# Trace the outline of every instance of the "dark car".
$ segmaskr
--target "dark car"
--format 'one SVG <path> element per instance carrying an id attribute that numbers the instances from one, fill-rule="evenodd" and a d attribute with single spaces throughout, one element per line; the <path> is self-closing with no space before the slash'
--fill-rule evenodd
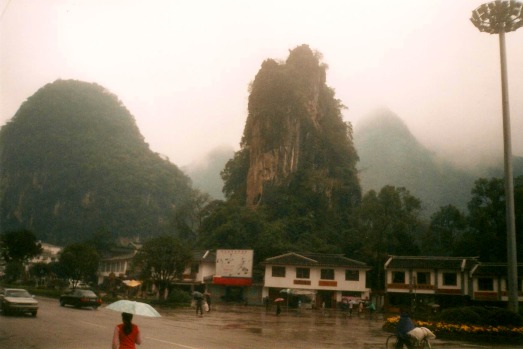
<path id="1" fill-rule="evenodd" d="M 102 303 L 102 299 L 91 290 L 83 289 L 75 289 L 60 295 L 60 305 L 63 306 L 67 305 L 71 305 L 78 308 L 83 307 L 91 307 L 96 310 Z"/>
<path id="2" fill-rule="evenodd" d="M 4 289 L 0 290 L 0 296 L 1 308 L 4 315 L 7 315 L 13 313 L 30 313 L 33 317 L 37 315 L 38 307 L 38 302 L 34 298 L 26 289 L 9 288 Z"/>

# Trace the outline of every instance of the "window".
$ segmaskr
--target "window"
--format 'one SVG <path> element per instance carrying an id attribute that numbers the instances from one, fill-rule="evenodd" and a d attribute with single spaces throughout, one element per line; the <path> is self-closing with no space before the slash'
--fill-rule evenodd
<path id="1" fill-rule="evenodd" d="M 198 274 L 199 270 L 199 264 L 195 264 L 197 263 L 191 265 L 191 274 Z"/>
<path id="2" fill-rule="evenodd" d="M 357 270 L 346 270 L 345 273 L 345 280 L 350 281 L 359 281 L 359 271 Z"/>
<path id="3" fill-rule="evenodd" d="M 396 284 L 405 284 L 405 272 L 395 271 L 397 272 L 392 272 L 392 282 Z"/>
<path id="4" fill-rule="evenodd" d="M 430 285 L 430 273 L 428 272 L 417 272 L 417 284 L 420 285 Z"/>
<path id="5" fill-rule="evenodd" d="M 483 291 L 492 291 L 494 290 L 493 283 L 493 279 L 491 278 L 478 278 L 478 290 Z"/>
<path id="6" fill-rule="evenodd" d="M 446 286 L 457 286 L 457 274 L 455 273 L 443 273 L 443 285 Z"/>
<path id="7" fill-rule="evenodd" d="M 326 280 L 334 280 L 334 269 L 321 269 L 321 279 Z"/>
<path id="8" fill-rule="evenodd" d="M 296 278 L 310 279 L 310 269 L 308 268 L 296 268 Z"/>
<path id="9" fill-rule="evenodd" d="M 272 269 L 272 276 L 275 277 L 285 277 L 285 267 L 279 266 L 273 266 Z"/>

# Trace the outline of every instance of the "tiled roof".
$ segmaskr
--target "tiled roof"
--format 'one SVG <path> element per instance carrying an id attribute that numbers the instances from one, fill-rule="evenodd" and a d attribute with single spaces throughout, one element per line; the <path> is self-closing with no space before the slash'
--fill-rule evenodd
<path id="1" fill-rule="evenodd" d="M 478 263 L 477 257 L 436 257 L 414 256 L 390 256 L 390 257 L 385 266 L 386 269 L 449 269 L 468 270 Z"/>
<path id="2" fill-rule="evenodd" d="M 476 277 L 485 276 L 506 276 L 508 273 L 508 268 L 506 263 L 479 263 L 476 268 L 473 269 L 471 275 Z M 518 264 L 518 276 L 521 277 L 523 276 L 523 264 Z"/>
<path id="3" fill-rule="evenodd" d="M 106 262 L 110 261 L 125 260 L 129 260 L 133 258 L 136 255 L 137 251 L 131 251 L 133 252 L 128 252 L 117 254 L 104 258 L 103 258 L 100 260 Z"/>
<path id="4" fill-rule="evenodd" d="M 216 261 L 216 253 L 215 251 L 205 250 L 198 250 L 192 252 L 193 261 L 213 263 Z"/>
<path id="5" fill-rule="evenodd" d="M 348 258 L 340 254 L 325 254 L 303 253 L 298 254 L 298 253 L 291 252 L 286 254 L 269 258 L 266 259 L 262 264 L 279 265 L 313 266 L 335 266 L 361 268 L 369 268 L 365 263 Z"/>

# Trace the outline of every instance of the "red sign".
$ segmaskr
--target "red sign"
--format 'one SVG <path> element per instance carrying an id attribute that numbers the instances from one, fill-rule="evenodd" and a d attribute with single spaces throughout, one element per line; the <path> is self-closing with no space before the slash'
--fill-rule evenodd
<path id="1" fill-rule="evenodd" d="M 311 281 L 309 280 L 296 280 L 295 278 L 294 283 L 294 284 L 301 285 L 311 285 Z"/>
<path id="2" fill-rule="evenodd" d="M 213 277 L 213 284 L 219 285 L 234 286 L 251 286 L 252 284 L 252 278 L 243 278 L 223 277 L 215 277 L 217 276 Z"/>
<path id="3" fill-rule="evenodd" d="M 319 286 L 321 286 L 336 287 L 337 285 L 337 281 L 326 281 L 320 280 L 319 282 Z"/>

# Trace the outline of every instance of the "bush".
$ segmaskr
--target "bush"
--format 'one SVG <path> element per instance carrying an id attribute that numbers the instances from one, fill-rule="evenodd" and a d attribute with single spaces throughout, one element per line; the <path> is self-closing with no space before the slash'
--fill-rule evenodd
<path id="1" fill-rule="evenodd" d="M 514 326 L 518 327 L 523 325 L 523 317 L 518 314 L 502 308 L 489 308 L 477 306 L 471 307 L 450 308 L 443 310 L 439 315 L 437 320 L 440 321 L 455 324 L 479 325 L 492 326 Z"/>
<path id="2" fill-rule="evenodd" d="M 495 308 L 491 310 L 490 309 L 487 319 L 488 324 L 494 326 L 496 325 L 501 326 L 523 326 L 523 317 L 518 314 L 508 310 L 500 308 Z"/>
<path id="3" fill-rule="evenodd" d="M 192 299 L 191 295 L 185 291 L 176 288 L 171 290 L 168 297 L 168 302 L 176 304 L 190 304 Z"/>
<path id="4" fill-rule="evenodd" d="M 163 302 L 170 305 L 185 306 L 186 306 L 190 305 L 191 301 L 192 298 L 190 294 L 180 289 L 174 288 L 169 293 L 168 298 Z"/>
<path id="5" fill-rule="evenodd" d="M 461 307 L 459 308 L 452 308 L 446 309 L 441 312 L 438 317 L 438 321 L 441 321 L 454 324 L 468 324 L 472 325 L 475 324 L 481 324 L 482 320 L 481 316 L 470 307 Z"/>

